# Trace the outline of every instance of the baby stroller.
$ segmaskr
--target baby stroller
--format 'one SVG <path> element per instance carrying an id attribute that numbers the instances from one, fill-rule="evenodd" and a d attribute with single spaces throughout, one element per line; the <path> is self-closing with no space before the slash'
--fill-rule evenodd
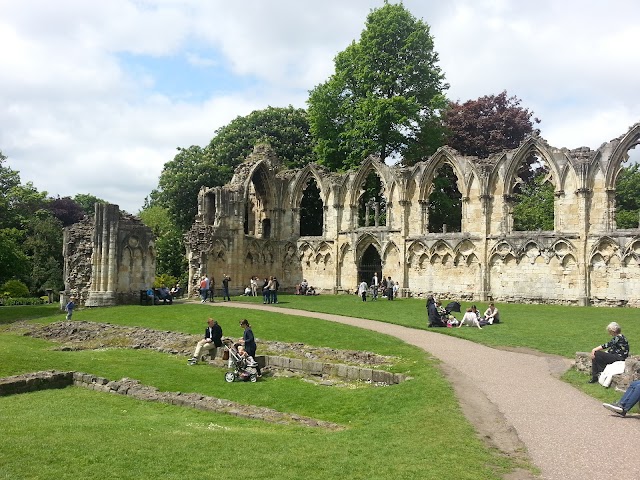
<path id="1" fill-rule="evenodd" d="M 229 355 L 229 361 L 230 367 L 234 369 L 225 373 L 225 381 L 231 383 L 237 380 L 256 382 L 257 380 L 257 362 L 250 356 L 245 356 L 241 355 L 232 340 L 228 339 L 223 339 L 224 346 Z"/>

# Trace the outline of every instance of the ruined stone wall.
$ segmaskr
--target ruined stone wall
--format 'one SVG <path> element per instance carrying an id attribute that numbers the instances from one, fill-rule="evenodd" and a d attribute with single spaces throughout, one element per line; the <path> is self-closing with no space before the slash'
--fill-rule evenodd
<path id="1" fill-rule="evenodd" d="M 94 217 L 88 217 L 64 230 L 63 252 L 65 260 L 64 271 L 65 291 L 61 293 L 61 303 L 66 302 L 70 296 L 75 296 L 81 304 L 88 306 L 103 306 L 135 303 L 139 301 L 139 292 L 152 286 L 155 276 L 155 249 L 153 233 L 137 217 L 121 212 L 117 205 L 103 204 L 96 204 Z"/>
<path id="2" fill-rule="evenodd" d="M 389 166 L 374 157 L 366 158 L 358 169 L 341 174 L 328 172 L 314 163 L 298 170 L 285 170 L 269 146 L 261 145 L 236 169 L 232 182 L 222 187 L 201 189 L 198 199 L 198 214 L 186 240 L 190 269 L 190 291 L 194 293 L 198 278 L 205 273 L 219 279 L 223 272 L 233 276 L 233 292 L 240 292 L 251 276 L 278 276 L 282 289 L 291 291 L 303 278 L 323 292 L 353 291 L 363 274 L 366 254 L 374 247 L 383 274 L 400 283 L 404 295 L 421 296 L 432 293 L 447 298 L 517 302 L 541 302 L 563 304 L 640 306 L 637 292 L 640 285 L 640 229 L 618 230 L 615 223 L 615 182 L 629 149 L 640 143 L 640 124 L 635 125 L 625 134 L 594 150 L 584 147 L 572 150 L 552 147 L 536 135 L 529 137 L 517 148 L 482 159 L 464 156 L 449 147 L 441 147 L 434 155 L 412 167 Z M 514 230 L 513 208 L 519 168 L 533 154 L 549 166 L 549 177 L 554 189 L 554 230 L 525 232 Z M 462 231 L 454 233 L 430 233 L 428 205 L 434 176 L 445 163 L 452 167 L 462 199 Z M 312 237 L 300 236 L 301 200 L 307 184 L 314 182 L 318 187 L 323 205 L 323 235 Z M 370 173 L 379 177 L 386 206 L 386 224 L 361 223 L 363 183 Z"/>

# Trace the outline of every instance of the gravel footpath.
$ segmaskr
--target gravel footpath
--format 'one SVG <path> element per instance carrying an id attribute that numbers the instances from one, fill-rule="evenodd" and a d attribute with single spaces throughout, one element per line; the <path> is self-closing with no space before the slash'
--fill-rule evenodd
<path id="1" fill-rule="evenodd" d="M 390 335 L 423 349 L 444 363 L 459 396 L 461 391 L 455 385 L 456 376 L 476 388 L 487 400 L 493 404 L 526 447 L 531 461 L 541 472 L 541 478 L 549 480 L 582 480 L 597 479 L 640 480 L 640 459 L 638 442 L 640 438 L 640 416 L 636 414 L 622 418 L 604 409 L 598 401 L 558 379 L 556 375 L 568 366 L 566 361 L 555 358 L 495 349 L 451 336 L 364 319 L 260 305 L 227 302 L 208 304 L 214 306 L 267 310 L 281 313 L 322 319 L 363 328 Z"/>

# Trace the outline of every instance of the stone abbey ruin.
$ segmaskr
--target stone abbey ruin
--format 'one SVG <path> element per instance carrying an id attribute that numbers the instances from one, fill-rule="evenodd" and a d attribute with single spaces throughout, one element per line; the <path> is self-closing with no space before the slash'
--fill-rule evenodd
<path id="1" fill-rule="evenodd" d="M 586 147 L 571 149 L 550 147 L 542 138 L 530 136 L 517 148 L 482 159 L 465 156 L 445 146 L 426 160 L 411 167 L 392 167 L 375 158 L 366 158 L 358 169 L 343 173 L 330 172 L 313 163 L 296 170 L 287 170 L 267 145 L 259 145 L 235 171 L 232 181 L 223 187 L 201 188 L 198 198 L 198 215 L 186 236 L 190 293 L 195 295 L 199 278 L 206 273 L 219 282 L 224 272 L 231 276 L 237 293 L 255 274 L 260 279 L 275 274 L 284 290 L 290 291 L 304 278 L 322 292 L 352 291 L 362 279 L 369 283 L 375 271 L 400 283 L 403 296 L 420 296 L 432 293 L 445 298 L 589 305 L 615 305 L 640 306 L 640 229 L 620 230 L 615 225 L 615 189 L 617 176 L 631 149 L 640 144 L 640 122 L 623 135 L 593 150 Z M 548 169 L 547 179 L 553 186 L 553 230 L 516 231 L 513 216 L 519 169 L 532 155 Z M 461 199 L 461 224 L 453 231 L 430 231 L 429 199 L 435 175 L 444 164 L 453 169 Z M 380 186 L 377 196 L 365 198 L 372 181 Z"/>
<path id="2" fill-rule="evenodd" d="M 554 303 L 558 304 L 640 306 L 640 228 L 618 229 L 615 222 L 617 177 L 631 150 L 640 143 L 640 122 L 623 135 L 593 150 L 586 147 L 571 149 L 550 147 L 544 139 L 530 135 L 519 147 L 483 159 L 465 156 L 446 146 L 427 159 L 411 167 L 390 166 L 373 157 L 365 159 L 358 169 L 342 173 L 330 172 L 313 163 L 296 170 L 285 169 L 268 145 L 259 145 L 235 171 L 231 182 L 219 188 L 202 187 L 198 196 L 198 214 L 185 239 L 189 269 L 189 294 L 196 295 L 200 277 L 208 273 L 219 285 L 224 272 L 232 277 L 231 292 L 240 293 L 251 277 L 277 276 L 282 291 L 291 291 L 304 278 L 320 292 L 333 293 L 353 291 L 360 280 L 370 282 L 374 272 L 399 282 L 401 296 L 437 295 L 446 298 L 484 301 Z M 150 287 L 155 277 L 155 250 L 152 232 L 136 218 L 121 213 L 116 205 L 99 205 L 95 217 L 68 228 L 65 234 L 65 295 L 76 295 L 88 306 L 138 302 L 140 290 Z M 547 180 L 553 187 L 553 230 L 518 231 L 513 220 L 521 169 L 531 158 L 546 166 Z M 432 225 L 430 200 L 434 179 L 443 167 L 453 170 L 461 205 L 459 225 Z"/>

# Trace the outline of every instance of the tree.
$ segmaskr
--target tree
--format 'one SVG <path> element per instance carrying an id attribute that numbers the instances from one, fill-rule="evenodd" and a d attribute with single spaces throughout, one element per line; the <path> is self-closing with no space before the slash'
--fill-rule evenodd
<path id="1" fill-rule="evenodd" d="M 297 168 L 307 165 L 312 159 L 312 145 L 309 131 L 310 129 L 306 111 L 302 109 L 296 109 L 291 106 L 285 108 L 269 107 L 265 109 L 253 111 L 248 116 L 238 116 L 227 125 L 217 130 L 208 147 L 210 155 L 221 165 L 234 167 L 243 161 L 250 154 L 257 143 L 268 143 L 274 150 L 285 166 L 289 168 Z"/>
<path id="2" fill-rule="evenodd" d="M 48 211 L 43 209 L 38 211 L 29 221 L 26 226 L 27 233 L 23 247 L 29 257 L 30 273 L 28 282 L 32 294 L 42 294 L 48 288 L 59 290 L 64 286 L 62 266 L 63 262 L 62 250 L 63 238 L 63 226 L 61 221 L 56 218 Z"/>
<path id="3" fill-rule="evenodd" d="M 73 199 L 77 204 L 81 206 L 85 214 L 91 217 L 93 217 L 95 213 L 95 203 L 107 203 L 106 201 L 94 196 L 90 194 L 76 194 Z"/>
<path id="4" fill-rule="evenodd" d="M 637 163 L 630 166 L 623 166 L 618 175 L 616 182 L 616 222 L 617 228 L 622 229 L 638 228 L 639 224 L 640 206 L 640 199 L 638 195 L 640 191 L 640 167 Z"/>
<path id="5" fill-rule="evenodd" d="M 434 50 L 434 44 L 428 24 L 413 17 L 402 4 L 394 5 L 385 2 L 384 6 L 371 12 L 367 18 L 366 26 L 358 42 L 354 42 L 335 57 L 335 72 L 326 82 L 315 87 L 309 97 L 309 120 L 315 143 L 314 148 L 319 161 L 332 170 L 347 169 L 358 164 L 371 153 L 383 159 L 393 156 L 405 156 L 406 163 L 412 163 L 436 150 L 444 141 L 443 132 L 432 131 L 437 125 L 438 110 L 447 104 L 442 93 L 449 87 L 444 82 L 444 76 L 437 65 L 438 55 Z"/>
<path id="6" fill-rule="evenodd" d="M 151 228 L 156 238 L 156 269 L 157 275 L 168 275 L 180 278 L 187 270 L 187 263 L 185 255 L 185 247 L 182 233 L 173 222 L 166 209 L 158 205 L 151 205 L 142 210 L 139 215 L 144 224 Z"/>
<path id="7" fill-rule="evenodd" d="M 514 230 L 519 231 L 530 231 L 541 230 L 550 231 L 554 230 L 554 187 L 552 183 L 547 181 L 547 173 L 543 171 L 535 176 L 531 182 L 523 183 L 515 194 L 515 204 L 513 208 L 513 214 Z"/>
<path id="8" fill-rule="evenodd" d="M 22 243 L 24 235 L 16 229 L 12 228 L 0 229 L 0 283 L 8 280 L 12 278 L 18 278 L 25 279 L 28 273 L 29 267 L 29 259 L 22 249 Z"/>
<path id="9" fill-rule="evenodd" d="M 443 114 L 443 121 L 448 133 L 447 144 L 465 155 L 476 156 L 480 158 L 485 158 L 494 153 L 518 147 L 527 135 L 540 132 L 534 129 L 534 123 L 541 123 L 538 118 L 531 119 L 534 113 L 520 106 L 521 102 L 516 96 L 508 97 L 505 90 L 498 95 L 483 96 L 475 100 L 469 100 L 463 103 L 457 102 L 450 102 L 449 107 Z"/>
<path id="10" fill-rule="evenodd" d="M 81 220 L 85 215 L 85 209 L 78 203 L 69 197 L 50 198 L 45 208 L 56 218 L 61 222 L 63 227 L 71 225 Z"/>

